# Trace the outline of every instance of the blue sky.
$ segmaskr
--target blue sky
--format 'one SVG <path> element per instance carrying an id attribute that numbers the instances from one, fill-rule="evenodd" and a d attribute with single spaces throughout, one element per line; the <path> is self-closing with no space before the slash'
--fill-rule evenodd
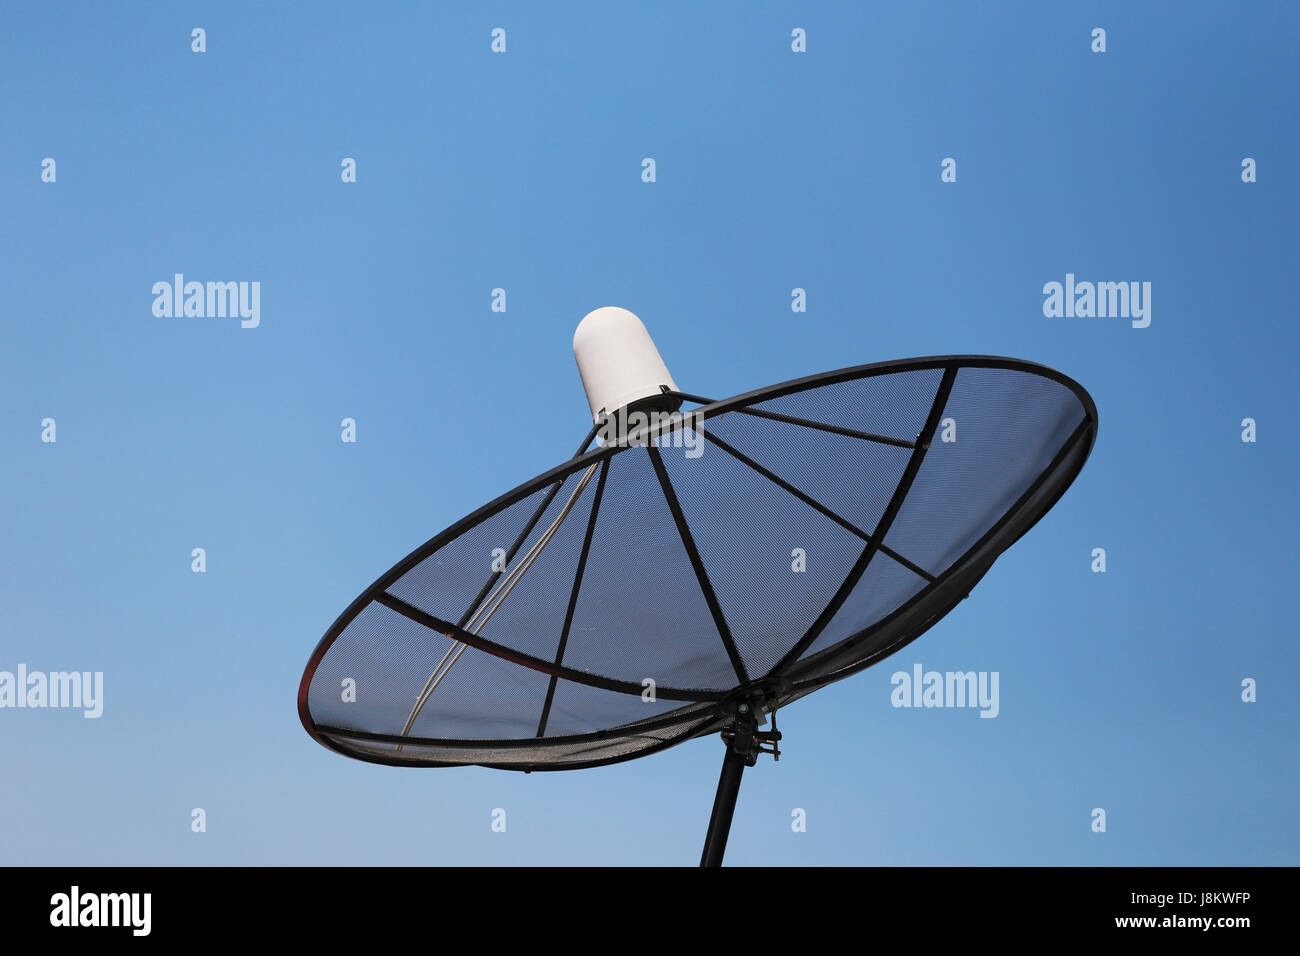
<path id="1" fill-rule="evenodd" d="M 722 750 L 712 738 L 619 766 L 560 774 L 394 769 L 345 760 L 309 740 L 294 713 L 298 677 L 319 637 L 354 596 L 399 558 L 462 515 L 570 455 L 590 422 L 569 344 L 576 321 L 598 305 L 621 305 L 643 317 L 681 388 L 718 398 L 818 371 L 892 358 L 963 353 L 1006 355 L 1054 366 L 1089 389 L 1100 411 L 1100 438 L 1079 480 L 953 614 L 894 658 L 784 710 L 785 754 L 746 775 L 726 859 L 733 864 L 1297 864 L 1296 534 L 1295 329 L 1297 8 L 1280 4 L 897 4 L 536 4 L 23 6 L 9 11 L 0 49 L 0 303 L 0 429 L 7 455 L 0 477 L 0 669 L 103 671 L 105 713 L 0 709 L 0 862 L 32 864 L 689 864 L 697 860 Z M 919 662 L 927 669 L 999 671 L 1001 714 L 891 708 L 889 674 Z M 262 322 L 153 316 L 151 286 L 179 271 L 191 279 L 260 281 Z M 1044 317 L 1042 286 L 1065 278 L 1152 282 L 1152 323 Z M 338 440 L 343 417 L 357 420 L 357 444 Z M 342 158 L 356 158 L 357 183 L 340 182 Z M 190 572 L 192 548 L 206 548 L 207 573 Z M 1107 573 L 1089 571 L 1093 548 L 1107 549 Z M 790 311 L 792 288 L 807 289 L 807 313 Z M 507 53 L 490 52 L 492 28 L 506 29 Z M 1107 809 L 1107 833 L 1091 832 L 1092 808 Z M 1258 421 L 1258 442 L 1241 442 L 1242 418 Z M 1107 52 L 1090 52 L 1092 28 L 1107 30 Z M 1257 160 L 1258 182 L 1241 182 L 1242 158 Z M 190 832 L 193 807 L 207 811 L 207 833 Z M 191 53 L 192 28 L 206 29 L 207 53 Z M 1244 677 L 1258 680 L 1258 702 L 1240 700 Z M 957 160 L 957 182 L 939 181 L 943 158 Z M 489 829 L 495 807 L 508 810 L 507 833 Z M 807 53 L 790 51 L 793 28 L 807 30 Z M 790 831 L 794 807 L 807 810 L 807 833 Z M 42 419 L 56 419 L 57 443 L 41 442 Z M 507 312 L 489 310 L 495 287 L 507 289 Z M 641 182 L 642 158 L 655 158 L 657 182 Z M 57 181 L 41 182 L 43 158 L 56 160 Z"/>

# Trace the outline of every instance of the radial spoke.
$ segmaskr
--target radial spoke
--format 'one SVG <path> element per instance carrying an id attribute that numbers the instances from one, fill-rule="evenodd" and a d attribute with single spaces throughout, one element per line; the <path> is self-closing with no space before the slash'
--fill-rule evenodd
<path id="1" fill-rule="evenodd" d="M 837 513 L 729 444 L 722 439 L 714 432 L 707 432 L 706 438 L 742 463 L 746 465 L 850 532 L 870 544 L 874 538 Z M 880 542 L 878 546 L 881 552 L 929 582 L 936 581 L 935 576 Z"/>
<path id="2" fill-rule="evenodd" d="M 898 439 L 827 423 L 819 422 L 752 407 L 743 407 L 734 410 L 739 413 L 780 422 L 891 446 L 912 449 L 916 446 L 914 442 Z"/>
<path id="3" fill-rule="evenodd" d="M 566 647 L 593 538 L 608 472 L 610 459 L 606 458 L 602 463 L 586 531 L 575 574 L 573 586 L 569 601 L 555 658 L 556 667 L 561 665 Z M 548 688 L 536 735 L 539 739 L 544 735 L 557 684 L 557 678 L 553 673 L 549 681 Z"/>
<path id="4" fill-rule="evenodd" d="M 712 586 L 659 452 L 652 443 L 646 447 L 664 495 L 697 578 L 702 592 L 717 629 L 737 676 L 742 684 L 749 683 L 749 678 L 744 663 L 737 649 L 729 627 Z"/>
<path id="5" fill-rule="evenodd" d="M 549 676 L 554 675 L 564 680 L 603 690 L 639 697 L 645 691 L 639 682 L 617 679 L 574 669 L 563 665 L 555 665 L 551 659 L 542 659 L 518 650 L 504 646 L 474 633 L 458 629 L 450 623 L 434 617 L 387 592 L 380 591 L 373 599 L 374 603 L 384 606 L 432 632 L 449 638 L 499 659 Z M 665 700 L 697 702 L 721 700 L 726 690 L 702 691 L 656 685 L 656 696 Z"/>
<path id="6" fill-rule="evenodd" d="M 571 511 L 578 497 L 582 494 L 599 464 L 593 464 L 586 471 L 556 518 L 520 562 L 506 576 L 484 605 L 481 597 L 475 603 L 480 609 L 476 611 L 468 611 L 457 627 L 475 636 L 501 606 L 548 543 Z M 404 725 L 403 736 L 408 733 L 433 692 L 462 654 L 467 644 L 460 642 L 460 646 L 440 674 L 436 668 L 412 708 Z M 541 510 L 516 542 L 516 550 L 540 515 Z M 548 496 L 547 504 L 558 489 L 558 484 Z"/>
<path id="7" fill-rule="evenodd" d="M 829 605 L 823 611 L 800 641 L 774 666 L 769 673 L 779 674 L 798 660 L 839 610 L 860 579 L 873 558 L 880 551 L 879 544 L 888 533 L 919 471 L 934 432 L 937 428 L 955 380 L 957 369 L 956 365 L 948 365 L 945 370 L 929 413 L 904 472 L 868 543 Z"/>
<path id="8" fill-rule="evenodd" d="M 800 426 L 887 445 L 910 449 L 916 447 L 914 442 L 827 423 L 815 421 L 748 406 L 744 406 L 729 410 L 739 413 Z M 714 400 L 679 392 L 669 392 L 671 396 L 702 405 L 715 404 Z"/>

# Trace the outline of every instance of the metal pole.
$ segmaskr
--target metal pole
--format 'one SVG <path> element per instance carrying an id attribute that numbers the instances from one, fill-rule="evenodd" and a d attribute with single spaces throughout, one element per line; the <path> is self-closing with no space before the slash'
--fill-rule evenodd
<path id="1" fill-rule="evenodd" d="M 713 808 L 700 863 L 700 867 L 719 867 L 722 863 L 741 780 L 747 761 L 746 756 L 732 747 L 728 747 L 723 762 Z"/>

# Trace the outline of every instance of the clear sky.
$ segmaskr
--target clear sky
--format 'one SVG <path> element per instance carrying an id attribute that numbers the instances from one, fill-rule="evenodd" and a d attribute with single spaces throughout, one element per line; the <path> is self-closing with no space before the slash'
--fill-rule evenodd
<path id="1" fill-rule="evenodd" d="M 710 738 L 615 767 L 556 774 L 386 768 L 343 759 L 311 741 L 295 715 L 296 686 L 312 648 L 341 610 L 394 561 L 469 511 L 569 456 L 591 423 L 570 349 L 574 325 L 591 308 L 619 304 L 643 317 L 681 388 L 717 398 L 832 368 L 910 356 L 974 353 L 1019 357 L 1058 368 L 1092 392 L 1101 418 L 1099 442 L 1076 484 L 949 617 L 891 659 L 783 711 L 784 756 L 746 773 L 726 860 L 736 864 L 1298 864 L 1296 493 L 1297 31 L 1295 4 L 677 3 L 643 4 L 26 4 L 7 9 L 0 44 L 0 441 L 0 669 L 103 671 L 103 712 L 0 708 L 0 862 L 32 864 L 693 864 L 698 858 L 723 748 Z M 1000 711 L 892 708 L 890 674 L 914 666 L 1000 673 Z M 155 317 L 152 286 L 181 272 L 190 280 L 260 282 L 260 320 Z M 1151 322 L 1044 316 L 1044 283 L 1078 280 L 1151 282 Z M 356 419 L 357 443 L 340 441 L 341 419 Z M 507 832 L 491 832 L 492 809 L 507 810 Z M 807 312 L 791 312 L 793 288 L 806 289 Z M 191 52 L 193 28 L 206 29 L 206 53 Z M 1242 182 L 1243 158 L 1257 161 L 1257 182 Z M 1242 442 L 1243 418 L 1257 421 L 1257 442 Z M 506 289 L 506 312 L 492 312 L 492 289 Z"/>

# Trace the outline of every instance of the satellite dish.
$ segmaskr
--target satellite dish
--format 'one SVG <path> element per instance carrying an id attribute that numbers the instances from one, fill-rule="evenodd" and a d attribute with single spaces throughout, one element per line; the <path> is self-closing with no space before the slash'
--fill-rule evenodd
<path id="1" fill-rule="evenodd" d="M 583 318 L 573 344 L 594 423 L 574 457 L 484 506 L 416 549 L 363 592 L 329 628 L 309 660 L 297 695 L 300 720 L 313 739 L 344 755 L 381 764 L 436 767 L 475 765 L 529 772 L 595 767 L 640 757 L 698 737 L 719 733 L 727 746 L 701 865 L 721 864 L 742 771 L 765 752 L 779 758 L 778 710 L 813 690 L 856 673 L 904 647 L 956 607 L 1000 555 L 1047 512 L 1079 473 L 1096 438 L 1097 412 L 1085 389 L 1057 371 L 1029 362 L 986 356 L 930 357 L 859 366 L 803 378 L 718 401 L 679 391 L 640 319 L 624 309 L 600 308 Z M 341 701 L 340 686 L 354 679 L 355 700 Z"/>

